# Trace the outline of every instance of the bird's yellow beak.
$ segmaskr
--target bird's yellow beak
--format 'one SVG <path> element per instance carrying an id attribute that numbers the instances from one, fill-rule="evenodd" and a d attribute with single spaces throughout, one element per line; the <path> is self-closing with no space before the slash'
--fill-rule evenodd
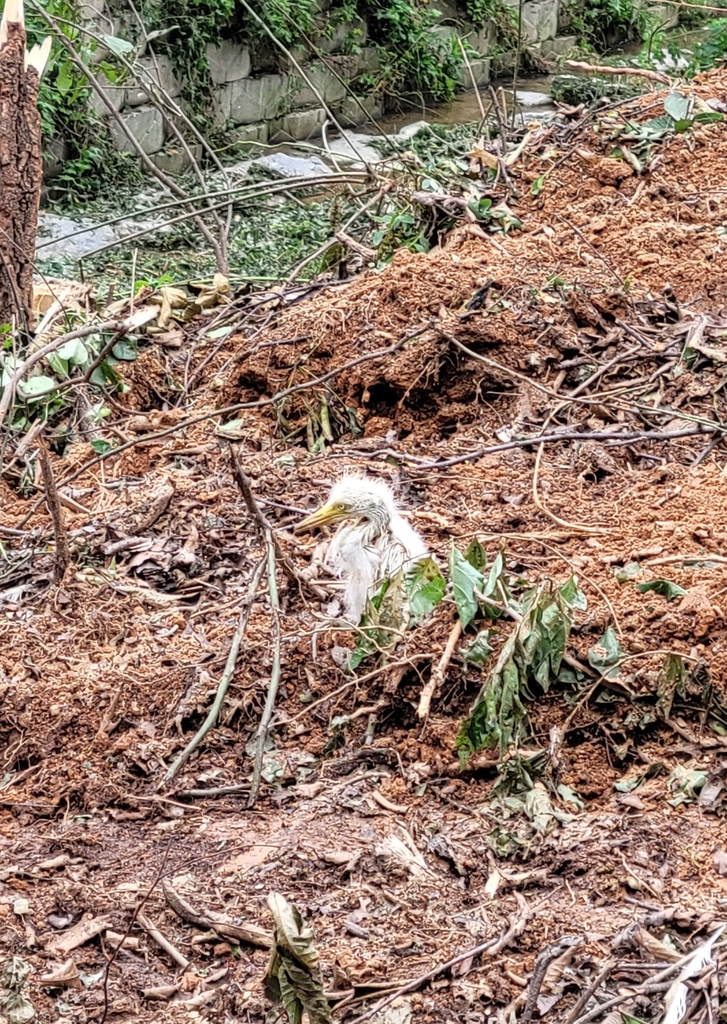
<path id="1" fill-rule="evenodd" d="M 294 533 L 302 532 L 334 523 L 339 521 L 347 516 L 348 512 L 337 504 L 328 503 L 305 518 L 295 526 Z"/>

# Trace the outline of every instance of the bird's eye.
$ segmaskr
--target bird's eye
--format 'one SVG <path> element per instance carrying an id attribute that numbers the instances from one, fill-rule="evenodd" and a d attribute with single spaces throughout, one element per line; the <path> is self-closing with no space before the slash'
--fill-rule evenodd
<path id="1" fill-rule="evenodd" d="M 346 506 L 342 503 L 338 503 L 337 507 L 339 511 L 345 511 Z"/>

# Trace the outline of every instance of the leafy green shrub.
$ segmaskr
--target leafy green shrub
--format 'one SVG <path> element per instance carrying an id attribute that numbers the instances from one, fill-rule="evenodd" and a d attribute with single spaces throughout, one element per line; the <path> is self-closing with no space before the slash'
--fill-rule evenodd
<path id="1" fill-rule="evenodd" d="M 572 28 L 584 41 L 599 51 L 605 51 L 622 39 L 632 37 L 639 33 L 640 17 L 640 10 L 632 0 L 566 0 L 565 9 Z"/>
<path id="2" fill-rule="evenodd" d="M 727 56 L 727 18 L 721 18 L 710 22 L 709 33 L 706 39 L 694 47 L 691 61 L 688 70 L 688 74 L 693 75 L 701 71 L 706 70 L 725 60 Z"/>
<path id="3" fill-rule="evenodd" d="M 462 64 L 461 52 L 455 40 L 442 39 L 434 31 L 439 13 L 418 0 L 364 0 L 363 5 L 367 14 L 371 38 L 378 46 L 381 63 L 378 82 L 380 91 L 396 96 L 411 92 L 429 96 L 438 101 L 450 100 L 456 92 L 458 71 Z"/>
<path id="4" fill-rule="evenodd" d="M 78 70 L 61 43 L 55 42 L 39 87 L 38 104 L 41 122 L 44 149 L 48 152 L 51 140 L 63 138 L 69 151 L 60 176 L 54 180 L 54 189 L 73 195 L 74 201 L 86 201 L 107 186 L 110 179 L 128 181 L 139 176 L 136 165 L 113 150 L 107 126 L 89 110 L 88 101 L 92 90 L 82 72 Z M 45 7 L 49 14 L 57 18 L 65 35 L 73 44 L 86 64 L 91 64 L 96 45 L 94 41 L 72 25 L 80 23 L 76 0 L 48 0 Z M 42 41 L 49 33 L 49 26 L 43 17 L 30 8 L 25 16 L 29 47 Z M 105 60 L 94 64 L 95 71 L 111 82 L 116 81 L 120 71 L 111 61 Z"/>

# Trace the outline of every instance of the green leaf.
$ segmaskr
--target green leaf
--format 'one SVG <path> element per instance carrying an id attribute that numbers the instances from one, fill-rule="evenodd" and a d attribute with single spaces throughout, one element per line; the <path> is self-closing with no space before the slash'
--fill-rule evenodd
<path id="1" fill-rule="evenodd" d="M 111 351 L 113 356 L 118 360 L 127 361 L 134 361 L 138 355 L 138 347 L 136 341 L 130 338 L 123 338 L 114 345 Z"/>
<path id="2" fill-rule="evenodd" d="M 530 194 L 533 196 L 538 196 L 542 189 L 546 178 L 546 174 L 543 174 L 536 178 L 531 187 Z"/>
<path id="3" fill-rule="evenodd" d="M 42 397 L 42 393 L 46 392 L 55 386 L 56 382 L 53 378 L 42 375 L 38 375 L 27 380 L 19 384 L 19 390 L 23 396 L 30 399 L 34 397 Z"/>
<path id="4" fill-rule="evenodd" d="M 117 385 L 120 379 L 107 359 L 101 365 L 94 370 L 90 377 L 90 383 L 100 386 L 104 386 L 108 383 Z"/>
<path id="5" fill-rule="evenodd" d="M 126 40 L 116 36 L 105 34 L 101 37 L 108 48 L 117 56 L 124 56 L 134 50 L 134 45 Z"/>
<path id="6" fill-rule="evenodd" d="M 568 607 L 579 611 L 587 611 L 587 599 L 585 595 L 578 585 L 577 578 L 573 575 L 560 589 L 560 594 L 563 600 Z"/>
<path id="7" fill-rule="evenodd" d="M 607 678 L 615 679 L 619 672 L 619 665 L 625 653 L 622 648 L 613 627 L 609 625 L 602 637 L 594 647 L 589 650 L 588 655 L 589 664 Z"/>
<path id="8" fill-rule="evenodd" d="M 102 439 L 93 439 L 90 443 L 93 450 L 97 453 L 102 455 L 112 450 L 114 446 L 109 441 Z"/>
<path id="9" fill-rule="evenodd" d="M 692 104 L 690 98 L 676 91 L 671 91 L 664 100 L 664 108 L 667 114 L 676 122 L 678 122 L 688 118 Z"/>
<path id="10" fill-rule="evenodd" d="M 488 198 L 482 198 L 478 200 L 470 199 L 467 204 L 469 210 L 473 213 L 478 220 L 485 221 L 489 219 L 491 215 L 492 200 Z"/>
<path id="11" fill-rule="evenodd" d="M 676 795 L 667 802 L 675 807 L 683 803 L 689 803 L 696 799 L 698 791 L 702 789 L 708 778 L 708 771 L 699 769 L 689 769 L 680 764 L 676 767 L 667 780 L 668 787 Z"/>
<path id="12" fill-rule="evenodd" d="M 59 358 L 70 364 L 80 365 L 86 363 L 89 357 L 88 350 L 81 339 L 67 341 L 55 351 Z"/>
<path id="13" fill-rule="evenodd" d="M 65 61 L 60 65 L 55 82 L 55 86 L 60 96 L 65 96 L 73 86 L 73 66 L 69 61 Z"/>
<path id="14" fill-rule="evenodd" d="M 639 563 L 634 561 L 618 567 L 614 568 L 614 576 L 619 583 L 624 583 L 634 579 L 642 574 L 642 568 Z"/>
<path id="15" fill-rule="evenodd" d="M 416 625 L 421 621 L 442 601 L 446 588 L 446 582 L 438 567 L 432 558 L 428 557 L 416 563 L 407 573 L 405 579 L 405 587 L 409 602 L 410 626 Z"/>
<path id="16" fill-rule="evenodd" d="M 490 630 L 481 630 L 467 647 L 460 650 L 466 667 L 471 664 L 477 667 L 481 667 L 489 657 L 493 650 L 489 642 L 490 634 Z"/>
<path id="17" fill-rule="evenodd" d="M 484 578 L 481 572 L 468 562 L 454 545 L 452 545 L 449 558 L 449 571 L 452 582 L 455 601 L 463 629 L 467 628 L 477 613 L 479 605 L 474 593 L 475 589 L 482 592 L 484 587 Z"/>
<path id="18" fill-rule="evenodd" d="M 484 596 L 489 597 L 494 595 L 497 589 L 498 582 L 500 582 L 503 574 L 504 566 L 504 556 L 501 550 L 495 558 L 489 572 L 488 578 L 482 590 Z"/>
<path id="19" fill-rule="evenodd" d="M 687 591 L 675 583 L 664 579 L 659 579 L 636 585 L 636 589 L 643 593 L 651 592 L 652 591 L 664 596 L 669 600 L 686 595 Z"/>
<path id="20" fill-rule="evenodd" d="M 62 378 L 67 378 L 69 375 L 67 361 L 61 358 L 56 351 L 56 353 L 50 353 L 46 356 L 46 360 L 50 366 L 52 370 Z"/>
<path id="21" fill-rule="evenodd" d="M 484 571 L 487 565 L 487 555 L 485 550 L 479 540 L 475 537 L 468 546 L 464 554 L 465 559 L 475 568 L 480 571 Z"/>
<path id="22" fill-rule="evenodd" d="M 310 1024 L 331 1024 L 332 1019 L 331 1010 L 325 995 L 320 969 L 319 954 L 315 948 L 313 930 L 305 925 L 299 910 L 278 893 L 270 893 L 268 903 L 274 922 L 274 940 L 264 981 L 267 995 L 276 1008 L 284 1007 L 291 1024 L 300 1024 L 305 1012 Z"/>

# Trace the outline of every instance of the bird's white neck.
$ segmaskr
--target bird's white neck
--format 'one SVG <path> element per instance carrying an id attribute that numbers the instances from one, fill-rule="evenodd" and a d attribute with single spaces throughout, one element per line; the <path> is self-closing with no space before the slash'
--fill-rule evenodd
<path id="1" fill-rule="evenodd" d="M 383 507 L 374 509 L 367 513 L 366 517 L 362 519 L 362 530 L 366 539 L 373 541 L 377 539 L 391 523 L 392 516 L 391 511 Z"/>

